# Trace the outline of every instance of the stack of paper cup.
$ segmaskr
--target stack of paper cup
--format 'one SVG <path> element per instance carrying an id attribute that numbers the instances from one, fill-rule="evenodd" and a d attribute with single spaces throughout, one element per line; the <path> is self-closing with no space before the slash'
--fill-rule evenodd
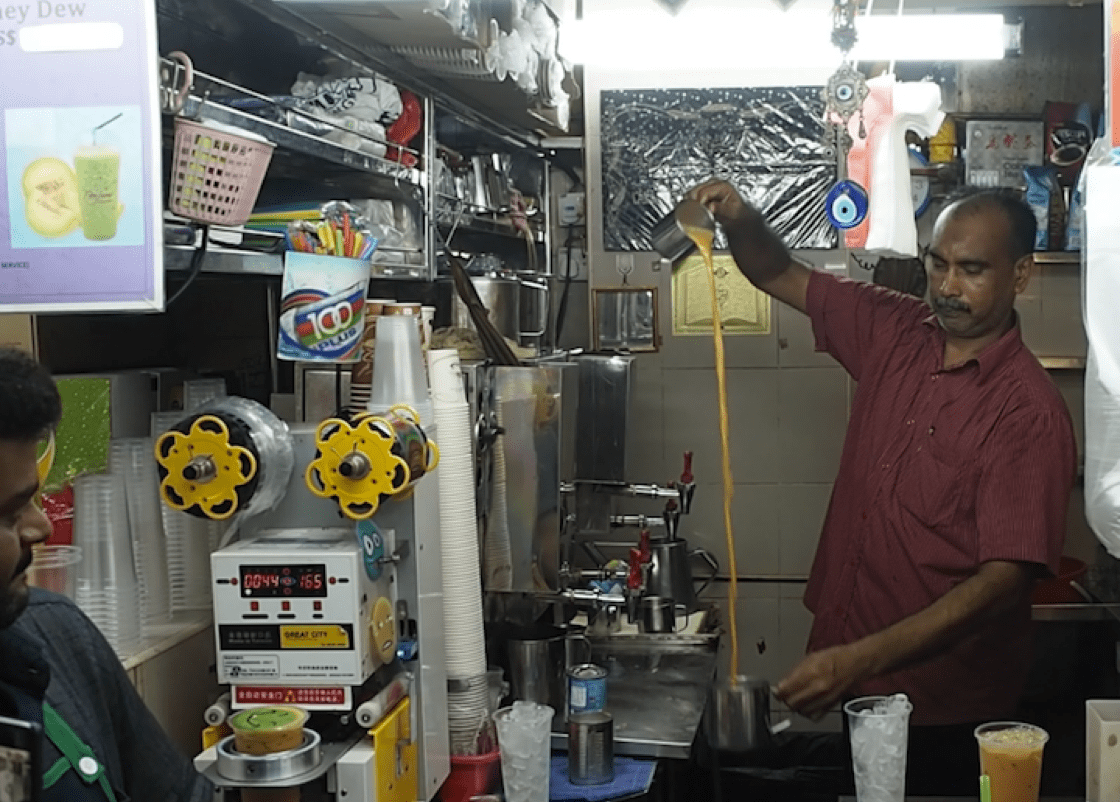
<path id="1" fill-rule="evenodd" d="M 433 415 L 439 434 L 440 460 L 440 527 L 443 558 L 446 666 L 449 683 L 448 699 L 449 725 L 453 751 L 457 754 L 477 754 L 477 741 L 488 720 L 488 689 L 484 637 L 470 412 L 466 399 L 457 351 L 440 349 L 428 352 L 429 373 L 432 385 Z"/>
<path id="2" fill-rule="evenodd" d="M 170 597 L 167 579 L 167 560 L 158 487 L 158 472 L 155 459 L 153 438 L 125 438 L 110 441 L 110 473 L 124 478 L 129 521 L 139 592 L 141 627 L 146 630 L 167 620 L 170 612 Z"/>
<path id="3" fill-rule="evenodd" d="M 394 303 L 393 299 L 367 299 L 365 305 L 365 324 L 359 361 L 350 367 L 351 375 L 349 398 L 349 411 L 353 414 L 365 412 L 370 399 L 376 337 L 376 328 L 378 319 L 387 305 Z"/>
<path id="4" fill-rule="evenodd" d="M 130 533 L 124 478 L 113 475 L 85 475 L 74 479 L 75 510 L 74 527 L 75 544 L 82 548 L 83 560 L 79 563 L 76 602 L 99 629 L 120 656 L 128 656 L 139 646 L 141 636 L 138 589 Z"/>

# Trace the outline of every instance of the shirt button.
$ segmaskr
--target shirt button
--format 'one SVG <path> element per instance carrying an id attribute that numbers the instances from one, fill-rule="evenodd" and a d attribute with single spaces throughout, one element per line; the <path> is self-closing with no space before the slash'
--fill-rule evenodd
<path id="1" fill-rule="evenodd" d="M 86 756 L 79 759 L 78 767 L 82 774 L 89 776 L 96 774 L 99 768 L 97 761 L 94 758 Z"/>
<path id="2" fill-rule="evenodd" d="M 912 418 L 911 420 L 907 420 L 906 423 L 907 426 L 913 425 L 914 421 Z"/>

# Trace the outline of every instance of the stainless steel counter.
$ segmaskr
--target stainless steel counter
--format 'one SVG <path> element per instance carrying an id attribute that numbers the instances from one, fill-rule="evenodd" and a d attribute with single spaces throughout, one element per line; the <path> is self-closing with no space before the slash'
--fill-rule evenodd
<path id="1" fill-rule="evenodd" d="M 614 746 L 616 754 L 640 757 L 687 759 L 702 716 L 708 693 L 715 674 L 716 654 L 711 648 L 661 643 L 607 643 L 594 643 L 592 661 L 608 670 L 606 708 L 614 718 Z M 552 749 L 567 749 L 564 717 L 558 716 L 554 718 Z"/>

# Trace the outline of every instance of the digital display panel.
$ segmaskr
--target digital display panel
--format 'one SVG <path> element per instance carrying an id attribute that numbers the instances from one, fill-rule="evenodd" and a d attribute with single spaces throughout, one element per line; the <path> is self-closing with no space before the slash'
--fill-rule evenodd
<path id="1" fill-rule="evenodd" d="M 301 565 L 241 565 L 240 570 L 241 597 L 264 598 L 327 597 L 327 578 L 324 564 L 303 564 Z"/>

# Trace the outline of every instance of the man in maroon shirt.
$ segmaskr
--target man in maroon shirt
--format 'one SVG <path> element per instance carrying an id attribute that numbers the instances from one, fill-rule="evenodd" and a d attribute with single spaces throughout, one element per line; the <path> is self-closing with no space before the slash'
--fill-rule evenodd
<path id="1" fill-rule="evenodd" d="M 1035 226 L 1033 214 L 1017 197 L 1000 191 L 978 191 L 950 204 L 937 219 L 927 262 L 930 305 L 887 289 L 819 273 L 793 260 L 777 235 L 730 184 L 713 180 L 691 191 L 724 227 L 733 257 L 744 274 L 762 290 L 810 316 L 818 349 L 831 353 L 858 382 L 840 466 L 804 598 L 815 617 L 805 657 L 777 686 L 776 695 L 798 711 L 815 718 L 847 697 L 904 691 L 914 704 L 910 756 L 915 772 L 922 773 L 925 742 L 960 753 L 968 792 L 976 791 L 977 759 L 971 728 L 979 722 L 1013 716 L 1030 664 L 1030 590 L 1035 579 L 1057 569 L 1064 537 L 1066 508 L 1076 469 L 1076 449 L 1067 407 L 1044 370 L 1022 342 L 1013 303 L 1030 279 Z M 928 754 L 934 778 L 954 769 L 948 754 Z"/>

